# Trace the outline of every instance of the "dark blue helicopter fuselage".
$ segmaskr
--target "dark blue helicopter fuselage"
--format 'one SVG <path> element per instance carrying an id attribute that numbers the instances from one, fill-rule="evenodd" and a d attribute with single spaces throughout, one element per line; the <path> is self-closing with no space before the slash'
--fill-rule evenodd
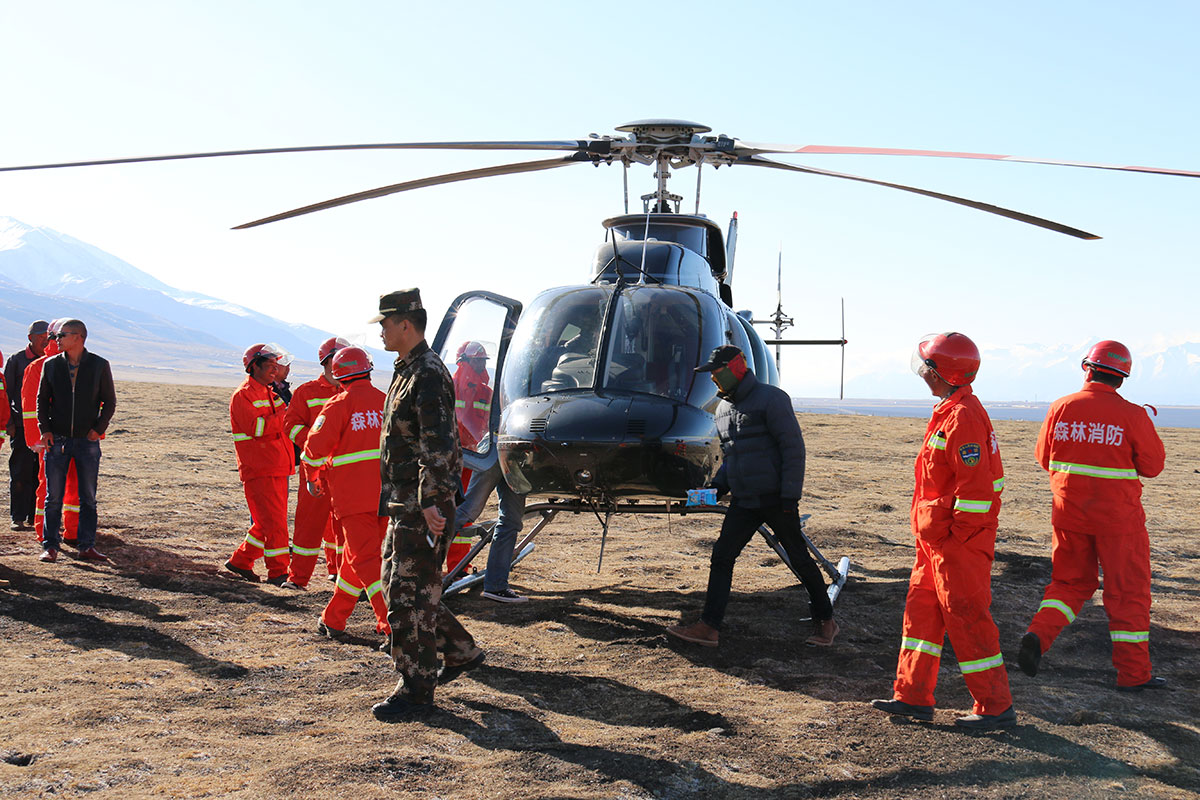
<path id="1" fill-rule="evenodd" d="M 716 347 L 731 343 L 741 347 L 761 381 L 779 382 L 774 362 L 752 325 L 720 299 L 725 267 L 720 228 L 703 217 L 673 214 L 626 215 L 606 221 L 608 240 L 597 249 L 593 283 L 545 290 L 523 311 L 511 342 L 499 382 L 502 411 L 497 440 L 500 462 L 509 486 L 523 494 L 600 498 L 681 498 L 689 489 L 704 486 L 719 467 L 721 455 L 713 414 L 720 399 L 707 373 L 693 372 Z"/>

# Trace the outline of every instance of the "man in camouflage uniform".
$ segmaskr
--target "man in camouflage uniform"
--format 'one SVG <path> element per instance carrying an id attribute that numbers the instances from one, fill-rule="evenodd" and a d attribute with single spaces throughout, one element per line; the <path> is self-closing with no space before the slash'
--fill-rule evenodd
<path id="1" fill-rule="evenodd" d="M 380 721 L 395 721 L 432 708 L 434 688 L 483 663 L 485 653 L 441 601 L 441 566 L 448 548 L 455 511 L 455 496 L 462 469 L 454 406 L 453 384 L 446 367 L 425 341 L 426 314 L 417 288 L 381 296 L 378 317 L 385 349 L 397 353 L 393 378 L 386 400 L 381 445 L 382 483 L 379 514 L 390 518 L 383 546 L 382 576 L 391 629 L 390 650 L 401 679 L 392 695 L 371 709 Z M 445 666 L 437 671 L 439 651 Z"/>

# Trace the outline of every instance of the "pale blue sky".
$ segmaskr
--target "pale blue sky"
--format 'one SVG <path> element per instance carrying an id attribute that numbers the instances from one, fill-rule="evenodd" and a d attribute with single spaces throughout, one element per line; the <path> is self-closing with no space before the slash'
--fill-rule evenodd
<path id="1" fill-rule="evenodd" d="M 645 3 L 639 4 L 210 2 L 2 3 L 0 69 L 5 77 L 0 162 L 9 164 L 251 147 L 420 140 L 581 138 L 642 117 L 691 119 L 745 140 L 955 150 L 1200 170 L 1196 99 L 1200 6 L 1193 3 Z M 785 308 L 802 323 L 791 336 L 836 336 L 839 298 L 847 298 L 847 376 L 906 368 L 913 341 L 930 330 L 963 329 L 984 347 L 1075 345 L 1096 338 L 1122 338 L 1138 353 L 1200 338 L 1194 237 L 1200 180 L 1047 166 L 908 158 L 826 156 L 788 159 L 796 163 L 908 184 L 1014 208 L 1098 233 L 1102 241 L 1085 242 L 929 199 L 843 181 L 745 168 L 704 173 L 702 210 L 724 226 L 735 209 L 741 219 L 734 302 L 761 315 L 773 308 L 776 253 L 783 248 Z M 354 334 L 383 291 L 419 284 L 435 317 L 460 290 L 485 287 L 528 301 L 541 287 L 584 280 L 603 218 L 621 211 L 621 170 L 580 166 L 396 195 L 248 231 L 228 231 L 230 226 L 292 207 L 415 177 L 537 156 L 377 152 L 277 156 L 0 175 L 0 214 L 47 226 L 97 245 L 172 284 L 234 300 L 282 318 Z M 785 354 L 785 387 L 798 397 L 836 393 L 837 359 L 832 351 Z M 1008 400 L 1002 378 L 984 370 L 980 390 Z M 671 183 L 691 204 L 696 171 L 684 170 Z M 631 195 L 651 190 L 650 170 L 631 170 Z"/>

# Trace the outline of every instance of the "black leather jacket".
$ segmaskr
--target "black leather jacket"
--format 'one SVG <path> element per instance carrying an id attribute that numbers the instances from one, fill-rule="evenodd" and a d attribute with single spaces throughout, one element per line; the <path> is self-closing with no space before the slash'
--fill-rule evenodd
<path id="1" fill-rule="evenodd" d="M 110 365 L 106 360 L 85 350 L 82 354 L 74 387 L 71 381 L 67 355 L 62 353 L 46 360 L 38 393 L 37 407 L 38 427 L 41 432 L 73 438 L 85 438 L 91 429 L 104 435 L 115 410 L 115 391 Z"/>

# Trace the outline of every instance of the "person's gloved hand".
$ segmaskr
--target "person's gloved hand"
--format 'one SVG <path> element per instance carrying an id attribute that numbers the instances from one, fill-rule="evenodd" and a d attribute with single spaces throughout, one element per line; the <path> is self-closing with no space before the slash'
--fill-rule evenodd
<path id="1" fill-rule="evenodd" d="M 798 506 L 799 500 L 792 498 L 781 498 L 781 512 L 786 516 L 796 518 L 799 516 L 799 511 Z"/>

